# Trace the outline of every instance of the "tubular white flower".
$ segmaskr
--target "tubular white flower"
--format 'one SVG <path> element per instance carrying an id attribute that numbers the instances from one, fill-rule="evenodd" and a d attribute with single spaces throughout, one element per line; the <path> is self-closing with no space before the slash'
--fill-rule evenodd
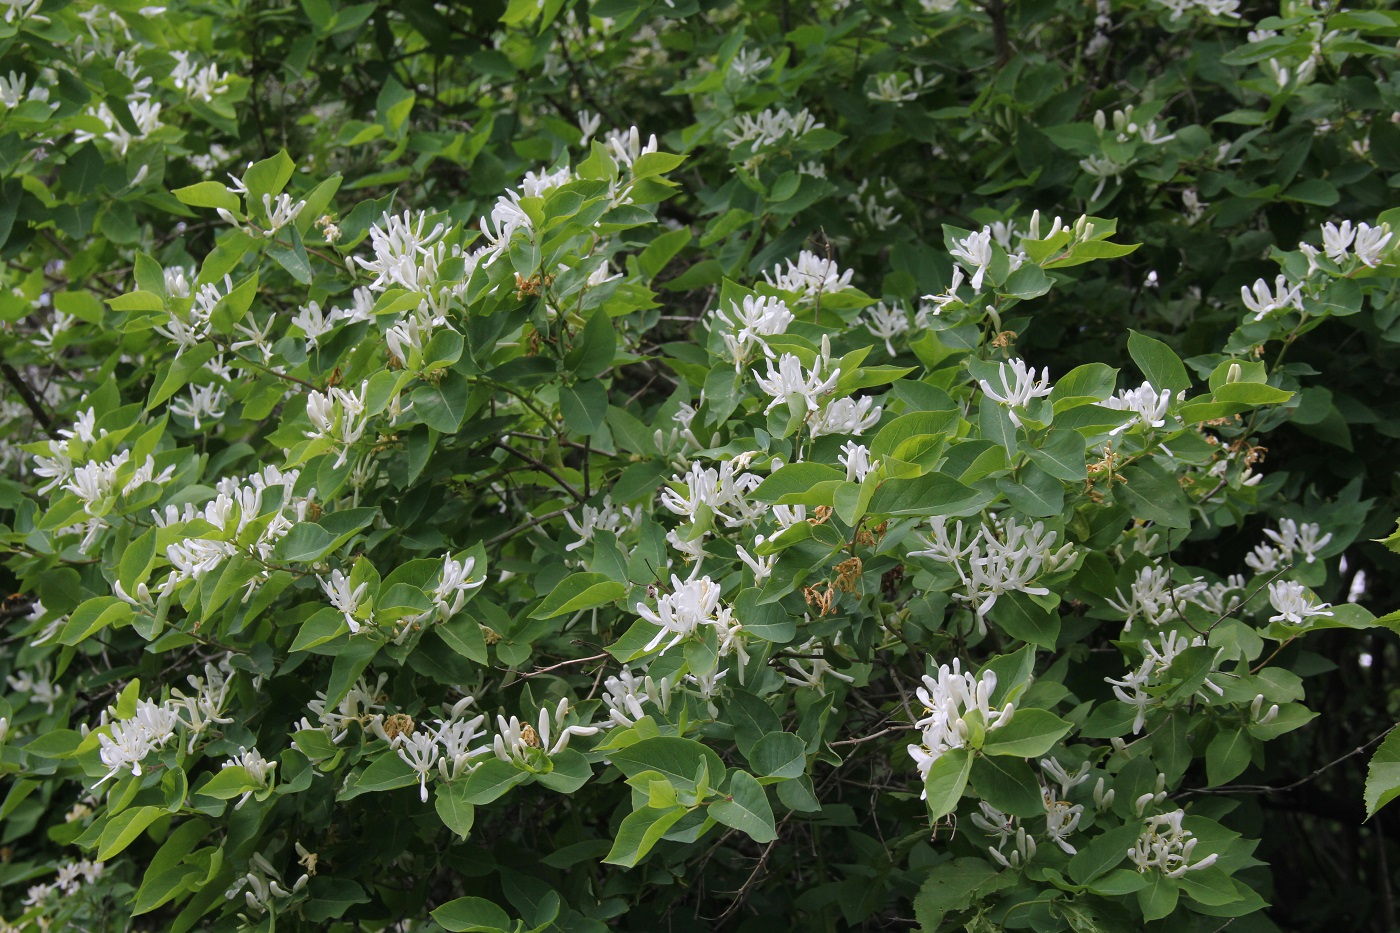
<path id="1" fill-rule="evenodd" d="M 1287 580 L 1279 580 L 1269 584 L 1269 601 L 1278 614 L 1270 617 L 1270 622 L 1284 622 L 1295 625 L 1304 625 L 1308 618 L 1333 616 L 1328 602 L 1315 603 L 1311 594 L 1303 584 Z"/>
<path id="2" fill-rule="evenodd" d="M 999 394 L 987 380 L 979 380 L 979 385 L 986 396 L 1008 407 L 1010 420 L 1019 427 L 1021 423 L 1015 411 L 1016 407 L 1024 407 L 1036 398 L 1048 396 L 1051 392 L 1048 367 L 1043 370 L 1037 382 L 1035 368 L 1028 368 L 1022 359 L 1014 359 L 1006 363 L 999 363 L 999 377 L 1002 390 Z"/>
<path id="3" fill-rule="evenodd" d="M 1207 868 L 1217 860 L 1219 854 L 1213 853 L 1192 862 L 1192 855 L 1199 841 L 1190 831 L 1183 828 L 1184 810 L 1178 810 L 1146 818 L 1146 824 L 1134 846 L 1127 854 L 1139 871 L 1144 873 L 1154 868 L 1168 878 L 1178 878 L 1190 871 Z"/>
<path id="4" fill-rule="evenodd" d="M 960 671 L 960 659 L 954 659 L 952 666 L 941 665 L 936 679 L 928 675 L 923 676 L 923 686 L 916 688 L 916 695 L 929 714 L 914 724 L 922 733 L 922 745 L 910 745 L 906 748 L 919 769 L 922 778 L 926 778 L 934 761 L 951 749 L 965 747 L 972 731 L 965 719 L 967 714 L 976 711 L 979 715 L 980 725 L 987 733 L 1010 723 L 1015 710 L 1014 704 L 1009 702 L 999 709 L 992 709 L 990 699 L 996 688 L 997 678 L 994 671 L 985 669 L 979 677 Z"/>
<path id="5" fill-rule="evenodd" d="M 985 275 L 993 256 L 991 245 L 992 232 L 988 227 L 960 239 L 955 239 L 951 255 L 972 272 L 971 286 L 975 292 L 980 292 Z"/>
<path id="6" fill-rule="evenodd" d="M 1114 429 L 1109 433 L 1114 435 L 1126 431 L 1138 423 L 1150 428 L 1165 427 L 1165 419 L 1171 400 L 1170 390 L 1164 389 L 1159 392 L 1147 380 L 1140 387 L 1130 390 L 1120 390 L 1117 396 L 1095 403 L 1099 406 L 1121 411 L 1131 411 L 1136 414 L 1136 418 Z"/>
<path id="7" fill-rule="evenodd" d="M 640 601 L 634 607 L 639 616 L 661 628 L 643 650 L 651 652 L 670 635 L 672 639 L 661 649 L 663 653 L 697 632 L 702 625 L 716 625 L 720 598 L 720 587 L 706 575 L 694 581 L 682 582 L 677 575 L 672 575 L 672 592 L 659 597 L 655 611 Z"/>

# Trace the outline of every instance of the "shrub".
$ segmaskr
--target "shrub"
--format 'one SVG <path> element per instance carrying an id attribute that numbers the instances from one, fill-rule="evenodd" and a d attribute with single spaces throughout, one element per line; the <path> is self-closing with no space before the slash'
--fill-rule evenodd
<path id="1" fill-rule="evenodd" d="M 1397 13 L 1293 6 L 1248 25 L 1239 3 L 878 5 L 515 2 L 500 6 L 292 5 L 11 5 L 0 42 L 0 234 L 4 255 L 0 516 L 8 582 L 0 767 L 9 775 L 0 899 L 12 927 L 574 930 L 801 926 L 1044 931 L 1274 929 L 1270 857 L 1313 831 L 1265 827 L 1259 800 L 1336 773 L 1322 734 L 1368 750 L 1398 715 L 1385 688 L 1319 704 L 1310 687 L 1365 646 L 1377 672 L 1395 661 L 1362 571 L 1393 566 L 1382 549 L 1347 550 L 1388 525 L 1396 273 L 1394 37 Z M 1395 740 L 1382 745 L 1365 798 L 1368 815 L 1400 791 Z M 1384 929 L 1389 902 L 1362 898 L 1332 913 Z M 1390 882 L 1383 857 L 1358 871 L 1377 891 Z"/>

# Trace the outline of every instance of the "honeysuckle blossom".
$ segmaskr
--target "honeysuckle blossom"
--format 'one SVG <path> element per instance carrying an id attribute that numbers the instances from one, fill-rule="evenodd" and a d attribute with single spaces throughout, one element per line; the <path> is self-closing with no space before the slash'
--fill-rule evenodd
<path id="1" fill-rule="evenodd" d="M 907 332 L 909 328 L 908 316 L 900 306 L 888 307 L 881 301 L 865 310 L 863 317 L 864 326 L 877 338 L 883 340 L 888 354 L 893 357 L 897 354 L 892 343 L 893 338 Z"/>
<path id="2" fill-rule="evenodd" d="M 1200 840 L 1182 826 L 1186 811 L 1178 809 L 1167 813 L 1147 818 L 1143 829 L 1133 848 L 1126 853 L 1140 873 L 1155 869 L 1168 878 L 1179 878 L 1189 871 L 1207 868 L 1216 862 L 1218 855 L 1214 852 L 1192 862 L 1192 856 Z"/>
<path id="3" fill-rule="evenodd" d="M 715 309 L 711 316 L 713 323 L 724 327 L 720 333 L 738 373 L 756 346 L 770 361 L 775 356 L 766 339 L 784 333 L 795 317 L 781 299 L 774 297 L 744 296 L 742 303 L 731 303 L 728 314 L 722 309 Z"/>
<path id="4" fill-rule="evenodd" d="M 980 292 L 984 278 L 993 256 L 991 241 L 992 233 L 988 227 L 963 237 L 954 239 L 951 255 L 972 272 L 971 286 L 975 292 Z"/>
<path id="5" fill-rule="evenodd" d="M 530 748 L 540 749 L 547 755 L 552 756 L 567 748 L 570 738 L 575 735 L 586 736 L 596 734 L 600 728 L 593 726 L 565 725 L 570 706 L 568 698 L 562 698 L 552 712 L 547 708 L 540 708 L 537 728 L 522 724 L 513 715 L 508 722 L 503 716 L 498 715 L 498 732 L 493 741 L 493 749 L 497 758 L 503 761 L 520 764 L 528 764 Z"/>
<path id="6" fill-rule="evenodd" d="M 1128 390 L 1120 390 L 1116 396 L 1097 402 L 1099 406 L 1116 410 L 1133 412 L 1137 417 L 1109 432 L 1114 435 L 1121 433 L 1138 424 L 1151 428 L 1165 427 L 1165 419 L 1171 400 L 1171 393 L 1169 389 L 1158 390 L 1145 380 L 1139 388 Z"/>
<path id="7" fill-rule="evenodd" d="M 875 406 L 873 397 L 865 396 L 858 399 L 844 397 L 830 400 L 815 418 L 808 422 L 809 432 L 813 438 L 825 435 L 838 434 L 859 436 L 879 423 L 883 410 L 882 406 Z"/>
<path id="8" fill-rule="evenodd" d="M 617 675 L 606 678 L 603 683 L 602 701 L 608 712 L 608 718 L 597 725 L 601 729 L 608 729 L 617 726 L 627 727 L 633 725 L 647 714 L 642 704 L 651 703 L 664 714 L 669 709 L 674 682 L 668 677 L 654 678 L 649 674 L 638 677 L 625 665 Z"/>
<path id="9" fill-rule="evenodd" d="M 1321 526 L 1314 522 L 1299 523 L 1289 518 L 1281 518 L 1278 523 L 1278 530 L 1264 529 L 1264 534 L 1274 541 L 1286 561 L 1293 562 L 1295 553 L 1301 554 L 1305 562 L 1310 564 L 1315 562 L 1319 551 L 1332 540 L 1333 535 L 1328 533 L 1319 537 Z"/>
<path id="10" fill-rule="evenodd" d="M 325 394 L 314 390 L 309 393 L 307 399 L 307 414 L 315 430 L 304 432 L 307 437 L 328 439 L 341 448 L 339 456 L 335 462 L 336 469 L 345 464 L 349 454 L 350 447 L 358 441 L 366 428 L 365 399 L 368 388 L 368 381 L 364 381 L 358 394 L 333 386 Z"/>
<path id="11" fill-rule="evenodd" d="M 1330 609 L 1331 603 L 1315 603 L 1311 594 L 1303 584 L 1288 580 L 1280 580 L 1269 583 L 1269 600 L 1277 614 L 1270 617 L 1270 622 L 1284 622 L 1295 625 L 1305 625 L 1307 619 L 1315 617 L 1331 617 L 1333 613 Z"/>
<path id="12" fill-rule="evenodd" d="M 785 141 L 796 141 L 812 131 L 824 126 L 805 107 L 794 113 L 789 113 L 785 107 L 775 110 L 769 108 L 757 114 L 741 114 L 736 116 L 733 128 L 724 131 L 730 139 L 731 150 L 746 143 L 755 151 L 771 147 Z"/>
<path id="13" fill-rule="evenodd" d="M 823 341 L 823 352 L 818 356 L 810 370 L 805 369 L 800 359 L 793 354 L 785 353 L 779 358 L 775 367 L 772 360 L 768 362 L 767 377 L 762 376 L 755 370 L 754 375 L 761 390 L 772 398 L 765 410 L 765 414 L 794 397 L 798 398 L 806 407 L 809 412 L 816 412 L 820 409 L 819 400 L 834 391 L 841 374 L 839 366 L 831 367 L 828 373 L 823 369 L 830 366 L 829 344 L 824 336 Z"/>
<path id="14" fill-rule="evenodd" d="M 966 545 L 962 544 L 964 528 L 961 520 L 956 521 L 953 537 L 948 536 L 948 518 L 939 516 L 930 520 L 933 537 L 922 539 L 928 548 L 908 552 L 910 557 L 925 556 L 953 566 L 967 589 L 966 594 L 954 594 L 954 598 L 968 602 L 975 607 L 980 626 L 1000 594 L 1014 590 L 1033 595 L 1046 595 L 1050 591 L 1046 587 L 1033 585 L 1039 574 L 1057 569 L 1073 559 L 1074 545 L 1066 543 L 1056 549 L 1057 532 L 1045 529 L 1043 521 L 1024 526 L 1013 516 L 1002 521 L 993 516 L 990 524 L 984 522 Z"/>
<path id="15" fill-rule="evenodd" d="M 1001 388 L 999 393 L 988 380 L 979 380 L 979 385 L 986 396 L 1008 407 L 1008 413 L 1012 422 L 1019 427 L 1021 423 L 1014 409 L 1027 406 L 1033 399 L 1048 396 L 1051 392 L 1048 367 L 1042 371 L 1040 378 L 1036 379 L 1036 369 L 1027 367 L 1023 359 L 1014 359 L 1006 363 L 998 363 Z"/>
<path id="16" fill-rule="evenodd" d="M 939 667 L 936 678 L 927 674 L 922 677 L 923 685 L 916 689 L 916 698 L 929 713 L 914 724 L 921 732 L 921 744 L 907 746 L 908 753 L 913 758 L 922 778 L 926 779 L 930 769 L 936 760 L 951 749 L 966 747 L 972 731 L 965 718 L 970 711 L 978 713 L 977 726 L 988 733 L 1007 725 L 1013 717 L 1015 706 L 1009 701 L 999 709 L 992 709 L 990 701 L 997 685 L 997 674 L 991 670 L 984 670 L 979 677 L 960 670 L 960 659 L 954 659 L 951 668 L 946 664 Z M 926 798 L 926 790 L 920 798 Z"/>
<path id="17" fill-rule="evenodd" d="M 368 586 L 368 582 L 363 582 L 352 589 L 349 579 L 341 570 L 332 570 L 330 579 L 317 578 L 320 585 L 334 608 L 341 612 L 352 634 L 358 634 L 361 628 L 361 623 L 355 616 L 360 608 Z"/>
<path id="18" fill-rule="evenodd" d="M 174 711 L 147 699 L 138 701 L 135 711 L 131 717 L 111 723 L 110 734 L 98 734 L 100 761 L 111 770 L 98 783 L 100 784 L 126 770 L 137 776 L 142 774 L 141 763 L 148 755 L 162 747 L 174 737 L 179 720 Z"/>
<path id="19" fill-rule="evenodd" d="M 1389 224 L 1383 224 L 1374 228 L 1363 222 L 1358 225 L 1355 241 L 1355 252 L 1359 260 L 1365 265 L 1373 268 L 1379 265 L 1381 259 L 1386 252 L 1393 235 Z"/>
<path id="20" fill-rule="evenodd" d="M 643 519 L 642 507 L 615 506 L 610 496 L 605 496 L 598 507 L 587 504 L 580 506 L 580 516 L 576 519 L 571 511 L 564 514 L 564 520 L 580 539 L 565 546 L 565 551 L 575 551 L 594 539 L 596 532 L 601 530 L 617 536 L 637 527 Z"/>
<path id="21" fill-rule="evenodd" d="M 1123 632 L 1130 632 L 1135 621 L 1143 618 L 1151 628 L 1160 627 L 1180 618 L 1179 610 L 1209 588 L 1203 577 L 1197 577 L 1187 583 L 1174 584 L 1167 569 L 1155 562 L 1138 570 L 1129 588 L 1129 593 L 1125 596 L 1121 588 L 1115 588 L 1118 600 L 1107 599 L 1107 603 L 1127 617 Z"/>
<path id="22" fill-rule="evenodd" d="M 660 496 L 662 504 L 675 513 L 695 521 L 702 508 L 707 508 L 730 527 L 753 524 L 763 512 L 762 507 L 749 504 L 746 498 L 762 481 L 762 477 L 752 473 L 740 472 L 748 461 L 737 459 L 718 462 L 717 468 L 707 468 L 696 462 L 684 476 L 673 476 L 670 482 L 685 485 L 684 491 L 668 488 L 663 489 Z"/>
<path id="23" fill-rule="evenodd" d="M 1135 708 L 1134 734 L 1140 733 L 1145 723 L 1148 709 L 1160 701 L 1161 697 L 1154 695 L 1148 688 L 1160 682 L 1177 656 L 1187 649 L 1207 645 L 1203 635 L 1190 639 L 1183 635 L 1175 635 L 1169 632 L 1159 632 L 1157 647 L 1147 640 L 1139 643 L 1144 656 L 1138 667 L 1128 672 L 1122 679 L 1104 678 L 1118 699 Z M 1224 690 L 1207 676 L 1196 696 L 1208 701 L 1207 690 L 1219 697 Z"/>
<path id="24" fill-rule="evenodd" d="M 238 766 L 244 768 L 258 789 L 267 789 L 272 779 L 272 773 L 277 766 L 277 761 L 269 761 L 262 756 L 255 747 L 251 749 L 239 746 L 238 755 L 229 758 L 222 764 L 222 768 Z M 235 810 L 240 809 L 256 791 L 250 790 L 242 795 L 235 805 Z"/>
<path id="25" fill-rule="evenodd" d="M 664 653 L 698 632 L 702 626 L 717 624 L 720 605 L 720 586 L 705 575 L 696 580 L 682 582 L 677 575 L 671 575 L 672 591 L 659 596 L 654 610 L 641 601 L 633 607 L 639 616 L 660 628 L 644 649 L 647 653 L 655 649 L 670 635 L 670 641 L 660 650 Z"/>
<path id="26" fill-rule="evenodd" d="M 846 470 L 847 480 L 854 482 L 863 482 L 866 476 L 879 466 L 879 461 L 871 462 L 869 448 L 851 441 L 842 446 L 842 451 L 838 456 L 838 461 Z"/>
<path id="27" fill-rule="evenodd" d="M 832 258 L 819 256 L 807 250 L 801 250 L 796 261 L 786 260 L 787 267 L 785 271 L 781 263 L 770 270 L 764 270 L 763 274 L 766 281 L 776 289 L 797 294 L 800 300 L 816 300 L 823 294 L 829 294 L 850 289 L 854 270 L 848 269 L 843 272 Z"/>
<path id="28" fill-rule="evenodd" d="M 1291 308 L 1302 311 L 1302 284 L 1291 286 L 1286 277 L 1281 274 L 1276 277 L 1274 290 L 1271 292 L 1265 280 L 1261 278 L 1256 281 L 1252 290 L 1245 286 L 1241 286 L 1241 297 L 1244 304 L 1254 315 L 1254 320 L 1259 321 L 1275 311 Z"/>

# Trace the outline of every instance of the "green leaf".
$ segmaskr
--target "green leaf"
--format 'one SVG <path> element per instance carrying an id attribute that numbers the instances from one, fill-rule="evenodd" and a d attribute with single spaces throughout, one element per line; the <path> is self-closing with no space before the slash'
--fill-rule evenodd
<path id="1" fill-rule="evenodd" d="M 882 482 L 871 498 L 867 512 L 876 515 L 913 516 L 965 515 L 979 511 L 991 500 L 991 494 L 974 489 L 948 476 L 938 473 L 933 473 L 910 479 L 892 479 Z"/>
<path id="2" fill-rule="evenodd" d="M 1032 518 L 1044 518 L 1058 516 L 1064 508 L 1064 483 L 1033 463 L 1022 466 L 1016 478 L 1004 477 L 997 480 L 997 487 L 1017 510 Z"/>
<path id="3" fill-rule="evenodd" d="M 221 800 L 226 800 L 237 797 L 250 790 L 255 790 L 258 786 L 243 766 L 230 766 L 223 768 L 195 790 L 196 795 Z"/>
<path id="4" fill-rule="evenodd" d="M 954 811 L 961 799 L 969 777 L 973 760 L 971 751 L 965 748 L 956 748 L 945 752 L 933 762 L 925 779 L 926 801 L 930 820 L 937 820 Z"/>
<path id="5" fill-rule="evenodd" d="M 800 776 L 806 769 L 806 745 L 800 737 L 790 732 L 770 732 L 755 742 L 745 755 L 755 773 L 762 776 L 790 779 Z"/>
<path id="6" fill-rule="evenodd" d="M 628 868 L 635 866 L 655 845 L 670 828 L 688 812 L 686 807 L 676 807 L 668 810 L 656 809 L 647 806 L 630 813 L 620 824 L 617 836 L 611 849 L 602 861 Z"/>
<path id="7" fill-rule="evenodd" d="M 980 756 L 975 759 L 970 776 L 971 785 L 977 794 L 993 806 L 1007 813 L 1029 819 L 1044 815 L 1045 807 L 1040 784 L 1031 768 L 1025 761 L 1013 758 Z"/>
<path id="8" fill-rule="evenodd" d="M 1190 510 L 1183 492 L 1176 478 L 1151 461 L 1141 461 L 1124 470 L 1122 476 L 1124 484 L 1114 484 L 1114 494 L 1130 511 L 1133 517 L 1153 522 L 1162 528 L 1191 529 Z"/>
<path id="9" fill-rule="evenodd" d="M 419 784 L 419 775 L 394 751 L 386 750 L 362 771 L 350 778 L 346 785 L 335 797 L 340 801 L 349 800 L 366 793 L 379 793 Z"/>
<path id="10" fill-rule="evenodd" d="M 1129 354 L 1152 386 L 1159 391 L 1169 389 L 1173 394 L 1190 388 L 1190 381 L 1184 365 L 1175 352 L 1163 342 L 1135 331 L 1130 331 L 1128 342 Z"/>
<path id="11" fill-rule="evenodd" d="M 989 613 L 996 626 L 1013 637 L 1033 645 L 1053 649 L 1058 639 L 1060 630 L 1060 618 L 1057 611 L 1045 608 L 1026 594 L 1014 591 L 999 595 Z"/>
<path id="12" fill-rule="evenodd" d="M 964 857 L 934 865 L 914 898 L 915 915 L 923 931 L 939 930 L 946 912 L 965 910 L 985 896 L 1015 883 L 1014 873 L 1000 873 L 986 858 Z"/>
<path id="13" fill-rule="evenodd" d="M 528 779 L 529 775 L 509 763 L 491 756 L 474 769 L 466 779 L 466 784 L 462 799 L 466 802 L 475 805 L 484 805 L 498 799 L 513 787 Z"/>
<path id="14" fill-rule="evenodd" d="M 241 202 L 239 196 L 220 183 L 213 181 L 205 181 L 183 188 L 177 189 L 172 192 L 179 201 L 190 206 L 208 208 L 223 208 L 238 215 L 241 210 Z"/>
<path id="15" fill-rule="evenodd" d="M 186 857 L 198 842 L 210 833 L 210 824 L 200 819 L 192 819 L 183 823 L 167 836 L 161 846 L 146 867 L 140 886 L 136 892 L 131 915 L 137 916 L 158 908 L 179 894 L 184 888 L 186 880 L 192 874 L 203 872 L 186 861 Z"/>
<path id="16" fill-rule="evenodd" d="M 1181 889 L 1175 880 L 1167 878 L 1159 873 L 1155 872 L 1148 876 L 1148 884 L 1135 893 L 1145 921 L 1151 922 L 1169 916 L 1175 910 Z"/>
<path id="17" fill-rule="evenodd" d="M 735 770 L 731 776 L 729 793 L 725 798 L 711 804 L 708 812 L 716 821 L 746 833 L 754 842 L 762 844 L 776 839 L 777 835 L 773 813 L 763 788 L 754 777 L 746 772 Z"/>
<path id="18" fill-rule="evenodd" d="M 1072 725 L 1046 710 L 1032 708 L 1028 709 L 1016 709 L 1010 722 L 1002 727 L 989 731 L 981 750 L 988 755 L 1008 755 L 1023 758 L 1029 758 L 1046 754 L 1070 729 Z"/>
<path id="19" fill-rule="evenodd" d="M 144 831 L 159 818 L 168 814 L 165 808 L 158 806 L 141 806 L 122 811 L 110 820 L 102 831 L 98 848 L 97 860 L 106 861 L 121 853 Z"/>
<path id="20" fill-rule="evenodd" d="M 803 504 L 791 501 L 788 497 L 802 498 L 817 484 L 833 482 L 845 482 L 845 473 L 827 464 L 812 462 L 788 463 L 770 475 L 752 492 L 751 497 L 760 502 Z"/>
<path id="21" fill-rule="evenodd" d="M 251 165 L 241 178 L 248 193 L 246 197 L 249 203 L 261 205 L 263 195 L 268 194 L 274 198 L 282 192 L 293 173 L 295 166 L 284 149 L 276 155 Z"/>
<path id="22" fill-rule="evenodd" d="M 1078 884 L 1085 884 L 1103 875 L 1121 863 L 1135 843 L 1139 835 L 1139 826 L 1135 824 L 1124 824 L 1093 837 L 1087 845 L 1080 848 L 1078 852 L 1069 862 L 1068 871 L 1071 878 Z"/>
<path id="23" fill-rule="evenodd" d="M 411 394 L 413 414 L 429 427 L 445 434 L 453 434 L 458 431 L 465 416 L 470 394 L 470 384 L 466 377 L 450 369 L 436 385 L 421 385 Z"/>
<path id="24" fill-rule="evenodd" d="M 580 379 L 586 380 L 595 378 L 610 368 L 616 353 L 617 340 L 615 326 L 605 309 L 600 308 L 589 319 L 572 348 L 565 358 L 565 367 Z"/>
<path id="25" fill-rule="evenodd" d="M 589 572 L 579 572 L 564 578 L 530 614 L 531 619 L 547 619 L 608 604 L 623 598 L 626 594 L 627 587 L 604 574 Z"/>
<path id="26" fill-rule="evenodd" d="M 658 771 L 677 788 L 694 790 L 695 777 L 701 765 L 705 765 L 712 780 L 725 773 L 725 766 L 717 754 L 706 746 L 693 740 L 670 736 L 661 736 L 642 740 L 608 754 L 612 764 L 629 777 L 647 770 Z"/>
<path id="27" fill-rule="evenodd" d="M 434 789 L 434 801 L 435 809 L 445 825 L 462 839 L 467 838 L 474 822 L 474 806 L 466 800 L 467 788 L 467 781 L 459 779 L 451 783 L 438 783 Z"/>
<path id="28" fill-rule="evenodd" d="M 1370 762 L 1364 793 L 1368 819 L 1382 807 L 1400 795 L 1400 729 L 1392 730 L 1376 751 Z"/>
<path id="29" fill-rule="evenodd" d="M 608 406 L 607 391 L 600 381 L 589 379 L 561 387 L 559 392 L 561 411 L 569 431 L 576 434 L 591 435 L 597 432 L 605 420 Z"/>
<path id="30" fill-rule="evenodd" d="M 431 911 L 432 918 L 445 930 L 455 933 L 490 933 L 513 930 L 515 926 L 504 910 L 491 901 L 479 897 L 469 896 L 453 900 Z"/>
<path id="31" fill-rule="evenodd" d="M 1206 757 L 1208 786 L 1219 786 L 1228 782 L 1244 771 L 1251 762 L 1253 741 L 1245 728 L 1221 728 L 1207 748 Z"/>

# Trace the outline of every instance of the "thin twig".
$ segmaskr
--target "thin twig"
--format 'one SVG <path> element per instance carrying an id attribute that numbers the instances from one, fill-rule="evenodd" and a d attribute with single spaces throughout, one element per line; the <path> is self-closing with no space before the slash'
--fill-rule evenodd
<path id="1" fill-rule="evenodd" d="M 578 664 L 582 664 L 611 657 L 606 651 L 600 654 L 584 658 L 574 659 L 563 661 L 548 667 L 521 674 L 522 677 L 527 678 L 544 674 L 565 667 Z"/>

